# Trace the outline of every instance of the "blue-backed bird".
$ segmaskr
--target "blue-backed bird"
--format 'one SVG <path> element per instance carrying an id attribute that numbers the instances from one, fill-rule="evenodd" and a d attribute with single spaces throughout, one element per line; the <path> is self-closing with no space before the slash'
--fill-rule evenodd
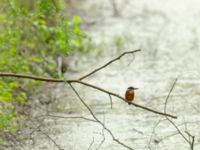
<path id="1" fill-rule="evenodd" d="M 139 89 L 131 86 L 129 87 L 128 87 L 125 94 L 125 98 L 126 102 L 130 105 L 134 99 L 135 95 L 135 90 Z"/>

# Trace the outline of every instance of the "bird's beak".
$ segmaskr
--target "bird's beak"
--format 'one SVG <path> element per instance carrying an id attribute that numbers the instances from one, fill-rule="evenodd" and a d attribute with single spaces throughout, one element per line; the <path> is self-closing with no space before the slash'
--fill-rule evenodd
<path id="1" fill-rule="evenodd" d="M 138 90 L 140 88 L 134 88 L 134 90 Z"/>

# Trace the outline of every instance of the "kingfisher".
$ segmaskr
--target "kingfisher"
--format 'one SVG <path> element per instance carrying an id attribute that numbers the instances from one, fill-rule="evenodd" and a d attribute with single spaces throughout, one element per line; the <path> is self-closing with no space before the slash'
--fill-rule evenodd
<path id="1" fill-rule="evenodd" d="M 139 89 L 131 86 L 129 87 L 128 87 L 125 94 L 125 98 L 126 102 L 130 105 L 134 99 L 135 95 L 135 90 Z"/>

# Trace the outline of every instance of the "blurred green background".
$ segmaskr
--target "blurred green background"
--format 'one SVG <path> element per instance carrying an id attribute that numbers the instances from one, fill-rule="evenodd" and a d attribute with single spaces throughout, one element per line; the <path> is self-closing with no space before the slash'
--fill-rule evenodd
<path id="1" fill-rule="evenodd" d="M 59 56 L 66 56 L 73 51 L 88 51 L 91 44 L 91 40 L 87 34 L 80 30 L 79 25 L 81 22 L 81 18 L 77 16 L 69 16 L 66 11 L 69 3 L 59 0 L 26 0 L 28 1 L 20 0 L 1 0 L 0 3 L 0 56 L 0 72 L 24 73 L 25 74 L 43 75 L 58 78 L 56 61 Z M 39 82 L 22 80 L 14 78 L 10 78 L 0 77 L 0 134 L 12 133 L 13 134 L 17 131 L 19 120 L 24 117 L 24 114 L 20 112 L 26 104 L 30 91 L 34 92 L 35 88 L 41 84 Z M 0 137 L 0 143 L 2 144 L 6 140 Z"/>

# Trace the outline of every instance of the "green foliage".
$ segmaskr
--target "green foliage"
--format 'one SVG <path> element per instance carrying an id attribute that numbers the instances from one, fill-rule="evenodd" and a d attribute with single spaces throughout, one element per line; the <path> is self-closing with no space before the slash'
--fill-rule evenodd
<path id="1" fill-rule="evenodd" d="M 90 43 L 90 38 L 84 33 L 80 30 L 79 25 L 81 23 L 81 19 L 77 16 L 73 17 L 69 22 L 68 18 L 60 8 L 60 1 L 56 1 L 54 4 L 53 1 L 43 0 L 37 0 L 33 2 L 29 1 L 24 2 L 19 0 L 10 0 L 4 3 L 8 4 L 4 7 L 7 12 L 4 16 L 5 19 L 1 23 L 5 26 L 1 29 L 0 42 L 0 50 L 4 53 L 0 56 L 1 58 L 1 66 L 6 63 L 6 67 L 0 69 L 6 71 L 23 72 L 27 72 L 30 70 L 31 64 L 38 67 L 31 70 L 35 73 L 41 68 L 46 71 L 52 75 L 52 71 L 55 67 L 55 63 L 48 60 L 52 60 L 51 57 L 55 57 L 61 55 L 66 55 L 70 52 L 74 50 L 85 51 Z M 46 61 L 45 64 L 51 64 L 52 68 L 45 65 L 40 63 Z M 14 61 L 21 62 L 16 64 L 12 62 Z M 16 57 L 13 61 L 12 57 Z M 51 70 L 47 69 L 51 68 Z"/>
<path id="2" fill-rule="evenodd" d="M 14 133 L 16 131 L 17 127 L 17 123 L 15 119 L 16 115 L 16 112 L 14 111 L 12 106 L 10 105 L 11 106 L 6 106 L 2 107 L 1 105 L 1 110 L 2 112 L 0 114 L 0 128 L 1 130 Z"/>
<path id="3" fill-rule="evenodd" d="M 18 0 L 2 0 L 0 4 L 2 8 L 0 12 L 0 72 L 29 73 L 27 74 L 45 75 L 47 72 L 50 76 L 57 77 L 55 58 L 61 55 L 67 55 L 73 50 L 83 51 L 87 50 L 91 44 L 91 39 L 84 33 L 80 30 L 79 25 L 81 21 L 80 17 L 76 16 L 69 20 L 67 15 L 65 13 L 65 4 L 59 0 L 55 1 L 43 0 L 28 1 Z M 21 107 L 26 104 L 27 96 L 30 93 L 27 91 L 32 91 L 39 83 L 34 81 L 29 82 L 15 79 L 0 78 L 0 130 L 14 132 L 17 127 L 16 119 L 20 116 L 16 108 Z"/>

